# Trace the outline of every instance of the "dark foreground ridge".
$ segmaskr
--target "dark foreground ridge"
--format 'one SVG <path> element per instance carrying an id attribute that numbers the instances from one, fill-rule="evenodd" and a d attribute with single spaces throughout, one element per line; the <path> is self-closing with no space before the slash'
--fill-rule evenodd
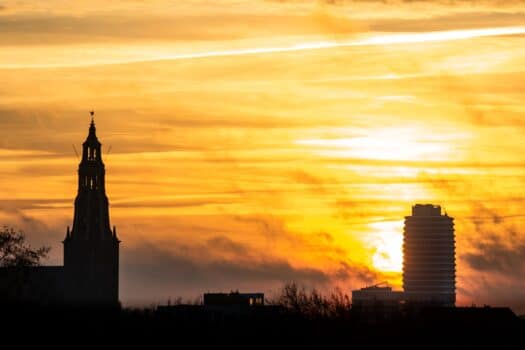
<path id="1" fill-rule="evenodd" d="M 142 309 L 72 309 L 42 308 L 38 309 L 4 308 L 2 330 L 4 334 L 31 342 L 41 342 L 45 339 L 52 339 L 53 345 L 67 339 L 82 339 L 83 345 L 98 344 L 102 341 L 133 345 L 140 344 L 170 344 L 174 347 L 183 344 L 245 347 L 279 345 L 301 346 L 316 345 L 333 347 L 342 344 L 350 348 L 357 345 L 375 348 L 377 344 L 416 346 L 420 348 L 451 348 L 459 343 L 470 347 L 491 344 L 506 346 L 513 344 L 516 349 L 525 344 L 525 320 L 518 318 L 509 308 L 432 308 L 398 314 L 387 320 L 370 320 L 351 312 L 339 318 L 312 318 L 279 307 L 269 306 L 251 309 L 244 313 L 226 313 L 215 310 L 208 310 L 200 305 L 182 305 L 172 308 Z M 63 334 L 62 338 L 57 338 L 56 334 Z"/>

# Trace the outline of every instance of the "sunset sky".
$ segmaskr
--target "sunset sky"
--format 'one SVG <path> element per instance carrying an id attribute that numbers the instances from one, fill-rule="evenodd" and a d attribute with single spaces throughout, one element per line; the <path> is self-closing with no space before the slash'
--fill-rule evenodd
<path id="1" fill-rule="evenodd" d="M 525 1 L 482 0 L 386 1 L 362 0 L 298 0 L 70 1 L 62 0 L 28 1 L 0 0 L 0 223 L 25 230 L 33 245 L 51 245 L 53 251 L 45 264 L 62 264 L 62 240 L 72 220 L 78 161 L 75 154 L 86 137 L 90 119 L 88 111 L 94 109 L 98 135 L 103 147 L 111 220 L 121 238 L 121 300 L 126 305 L 158 303 L 179 296 L 191 299 L 206 291 L 261 291 L 270 295 L 289 280 L 326 290 L 339 285 L 345 292 L 384 280 L 401 289 L 403 219 L 415 203 L 441 204 L 456 221 L 457 296 L 459 305 L 506 305 L 525 313 L 525 193 Z"/>

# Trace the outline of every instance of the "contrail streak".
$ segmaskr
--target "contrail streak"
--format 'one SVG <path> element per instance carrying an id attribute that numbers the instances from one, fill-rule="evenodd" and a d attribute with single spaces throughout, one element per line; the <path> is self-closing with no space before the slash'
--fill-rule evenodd
<path id="1" fill-rule="evenodd" d="M 326 49 L 344 47 L 369 46 L 374 46 L 404 44 L 447 41 L 472 39 L 482 37 L 525 34 L 525 27 L 507 27 L 505 28 L 494 28 L 463 30 L 458 30 L 420 33 L 379 35 L 367 38 L 348 41 L 329 41 L 305 43 L 296 44 L 289 46 L 276 47 L 254 48 L 214 51 L 197 53 L 177 54 L 172 56 L 160 57 L 156 60 L 176 60 L 215 57 L 227 56 L 248 55 L 271 53 L 282 53 L 298 51 Z"/>
<path id="2" fill-rule="evenodd" d="M 0 68 L 42 68 L 65 67 L 73 67 L 150 62 L 176 60 L 201 59 L 219 57 L 281 53 L 349 47 L 381 46 L 438 42 L 465 40 L 484 37 L 525 34 L 525 27 L 506 27 L 459 30 L 440 31 L 420 33 L 387 34 L 371 36 L 365 38 L 342 41 L 325 41 L 298 43 L 286 46 L 249 48 L 185 53 L 156 53 L 147 47 L 129 55 L 136 54 L 136 57 L 130 57 L 122 58 L 122 53 L 119 53 L 121 57 L 115 57 L 111 58 L 103 57 L 82 62 L 74 62 L 60 63 L 54 62 L 46 64 L 40 63 L 25 63 L 0 64 Z"/>

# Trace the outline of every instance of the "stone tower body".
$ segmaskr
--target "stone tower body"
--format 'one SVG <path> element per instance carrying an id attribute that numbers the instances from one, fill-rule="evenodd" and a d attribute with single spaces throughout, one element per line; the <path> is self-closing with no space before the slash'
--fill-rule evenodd
<path id="1" fill-rule="evenodd" d="M 66 287 L 66 300 L 74 304 L 119 305 L 119 288 L 118 284 L 119 268 L 119 242 L 116 232 L 116 228 L 111 229 L 109 216 L 108 199 L 105 192 L 105 167 L 102 160 L 101 145 L 97 138 L 95 124 L 92 119 L 87 138 L 82 147 L 82 157 L 78 171 L 78 190 L 74 206 L 74 217 L 72 229 L 68 228 L 64 242 L 64 263 Z"/>

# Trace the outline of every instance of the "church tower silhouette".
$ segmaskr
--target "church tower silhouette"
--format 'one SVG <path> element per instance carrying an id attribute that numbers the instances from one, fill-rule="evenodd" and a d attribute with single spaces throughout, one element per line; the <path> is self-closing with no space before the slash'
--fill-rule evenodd
<path id="1" fill-rule="evenodd" d="M 109 216 L 108 199 L 105 192 L 105 167 L 102 160 L 101 145 L 96 135 L 96 129 L 93 117 L 93 112 L 90 111 L 92 118 L 87 139 L 83 144 L 82 155 L 78 171 L 78 191 L 75 202 L 73 227 L 70 231 L 68 226 L 64 243 L 64 267 L 67 299 L 72 303 L 77 304 L 118 305 L 119 243 L 115 226 L 111 231 Z"/>

